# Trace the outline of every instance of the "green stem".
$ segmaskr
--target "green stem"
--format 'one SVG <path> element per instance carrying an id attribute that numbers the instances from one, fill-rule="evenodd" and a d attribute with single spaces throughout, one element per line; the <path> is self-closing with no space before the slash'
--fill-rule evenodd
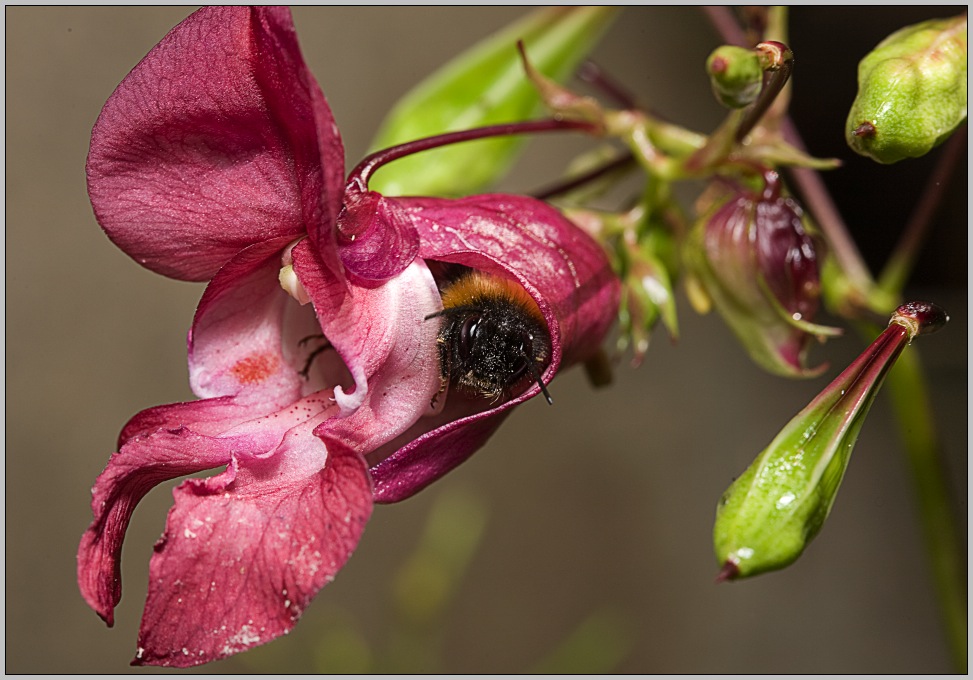
<path id="1" fill-rule="evenodd" d="M 966 568 L 954 518 L 955 512 L 945 470 L 941 458 L 941 449 L 924 375 L 916 352 L 905 352 L 886 380 L 886 389 L 890 396 L 900 432 L 911 468 L 926 545 L 954 667 L 958 673 L 967 673 L 967 611 Z"/>

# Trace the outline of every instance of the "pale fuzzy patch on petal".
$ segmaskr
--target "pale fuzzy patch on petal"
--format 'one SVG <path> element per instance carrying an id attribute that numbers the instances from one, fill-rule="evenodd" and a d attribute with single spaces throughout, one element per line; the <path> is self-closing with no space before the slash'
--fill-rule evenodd
<path id="1" fill-rule="evenodd" d="M 281 249 L 288 243 L 285 238 L 246 248 L 224 266 L 207 287 L 197 309 L 189 339 L 190 386 L 200 399 L 240 394 L 240 402 L 285 403 L 298 398 L 300 377 L 283 357 L 281 343 L 282 322 L 285 305 L 296 303 L 277 285 Z"/>
<path id="2" fill-rule="evenodd" d="M 205 398 L 234 395 L 236 404 L 255 404 L 266 411 L 282 408 L 303 396 L 341 384 L 350 384 L 345 367 L 334 352 L 321 353 L 311 359 L 312 353 L 325 342 L 313 309 L 299 304 L 277 284 L 284 239 L 276 239 L 244 249 L 223 267 L 207 288 L 197 310 L 189 341 L 190 385 L 198 396 Z M 344 290 L 344 283 L 330 276 L 340 295 Z"/>

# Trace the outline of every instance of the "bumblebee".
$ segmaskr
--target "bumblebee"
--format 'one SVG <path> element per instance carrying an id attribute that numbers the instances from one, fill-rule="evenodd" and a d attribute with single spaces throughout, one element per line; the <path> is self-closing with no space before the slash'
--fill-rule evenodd
<path id="1" fill-rule="evenodd" d="M 551 341 L 547 325 L 536 303 L 516 281 L 477 271 L 468 271 L 441 287 L 443 310 L 425 318 L 443 318 L 438 340 L 443 384 L 453 383 L 466 393 L 481 396 L 496 402 L 511 395 L 513 389 L 529 377 L 538 384 L 549 404 L 553 401 L 540 375 L 551 355 Z"/>

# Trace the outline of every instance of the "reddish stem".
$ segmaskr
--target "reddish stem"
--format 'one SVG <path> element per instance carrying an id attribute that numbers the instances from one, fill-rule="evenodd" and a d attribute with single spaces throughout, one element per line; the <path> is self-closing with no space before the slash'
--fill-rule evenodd
<path id="1" fill-rule="evenodd" d="M 793 166 L 788 169 L 788 173 L 798 188 L 804 199 L 804 203 L 815 217 L 818 224 L 826 236 L 842 269 L 857 290 L 866 291 L 870 290 L 873 284 L 871 275 L 857 246 L 851 236 L 836 205 L 818 172 L 811 168 Z M 800 135 L 789 117 L 785 117 L 780 126 L 785 140 L 797 149 L 806 152 L 806 148 Z"/>
<path id="2" fill-rule="evenodd" d="M 541 200 L 545 200 L 568 192 L 574 189 L 597 179 L 614 171 L 622 169 L 635 163 L 634 154 L 628 152 L 589 171 L 577 177 L 559 182 L 532 193 L 533 197 Z"/>
<path id="3" fill-rule="evenodd" d="M 761 90 L 757 101 L 750 107 L 735 134 L 734 138 L 737 143 L 741 142 L 752 130 L 769 109 L 789 79 L 793 68 L 793 55 L 790 49 L 782 43 L 774 41 L 758 44 L 758 50 L 762 49 L 764 53 L 773 53 L 777 58 L 777 62 L 769 71 L 769 77 L 765 74 L 764 85 Z"/>
<path id="4" fill-rule="evenodd" d="M 739 568 L 734 562 L 728 560 L 724 563 L 715 579 L 715 583 L 720 583 L 734 580 L 738 578 L 740 573 Z"/>
<path id="5" fill-rule="evenodd" d="M 599 66 L 591 60 L 585 60 L 577 70 L 576 77 L 580 80 L 598 89 L 613 100 L 624 109 L 634 110 L 638 108 L 637 102 L 631 93 L 611 77 Z"/>
<path id="6" fill-rule="evenodd" d="M 905 227 L 902 235 L 879 278 L 880 286 L 897 294 L 901 291 L 920 251 L 958 163 L 967 147 L 967 129 L 965 125 L 956 131 L 945 144 L 933 173 L 927 181 L 918 203 Z"/>
<path id="7" fill-rule="evenodd" d="M 500 124 L 446 133 L 416 140 L 378 151 L 367 156 L 352 170 L 348 177 L 348 184 L 356 183 L 362 191 L 366 191 L 368 182 L 371 176 L 379 167 L 406 156 L 452 144 L 500 136 L 576 130 L 588 132 L 593 134 L 599 131 L 598 126 L 590 122 L 554 118 L 540 120 Z"/>

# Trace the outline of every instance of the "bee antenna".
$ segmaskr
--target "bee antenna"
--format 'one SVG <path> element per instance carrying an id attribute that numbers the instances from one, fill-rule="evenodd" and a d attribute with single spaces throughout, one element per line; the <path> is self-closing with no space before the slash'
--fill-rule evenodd
<path id="1" fill-rule="evenodd" d="M 535 364 L 528 359 L 528 366 L 532 375 L 539 386 L 549 405 L 553 405 L 553 401 L 551 396 Z"/>
<path id="2" fill-rule="evenodd" d="M 435 318 L 466 311 L 476 309 L 476 307 L 472 305 L 458 305 L 442 309 L 437 312 L 431 313 L 425 316 L 423 320 L 429 320 Z"/>

